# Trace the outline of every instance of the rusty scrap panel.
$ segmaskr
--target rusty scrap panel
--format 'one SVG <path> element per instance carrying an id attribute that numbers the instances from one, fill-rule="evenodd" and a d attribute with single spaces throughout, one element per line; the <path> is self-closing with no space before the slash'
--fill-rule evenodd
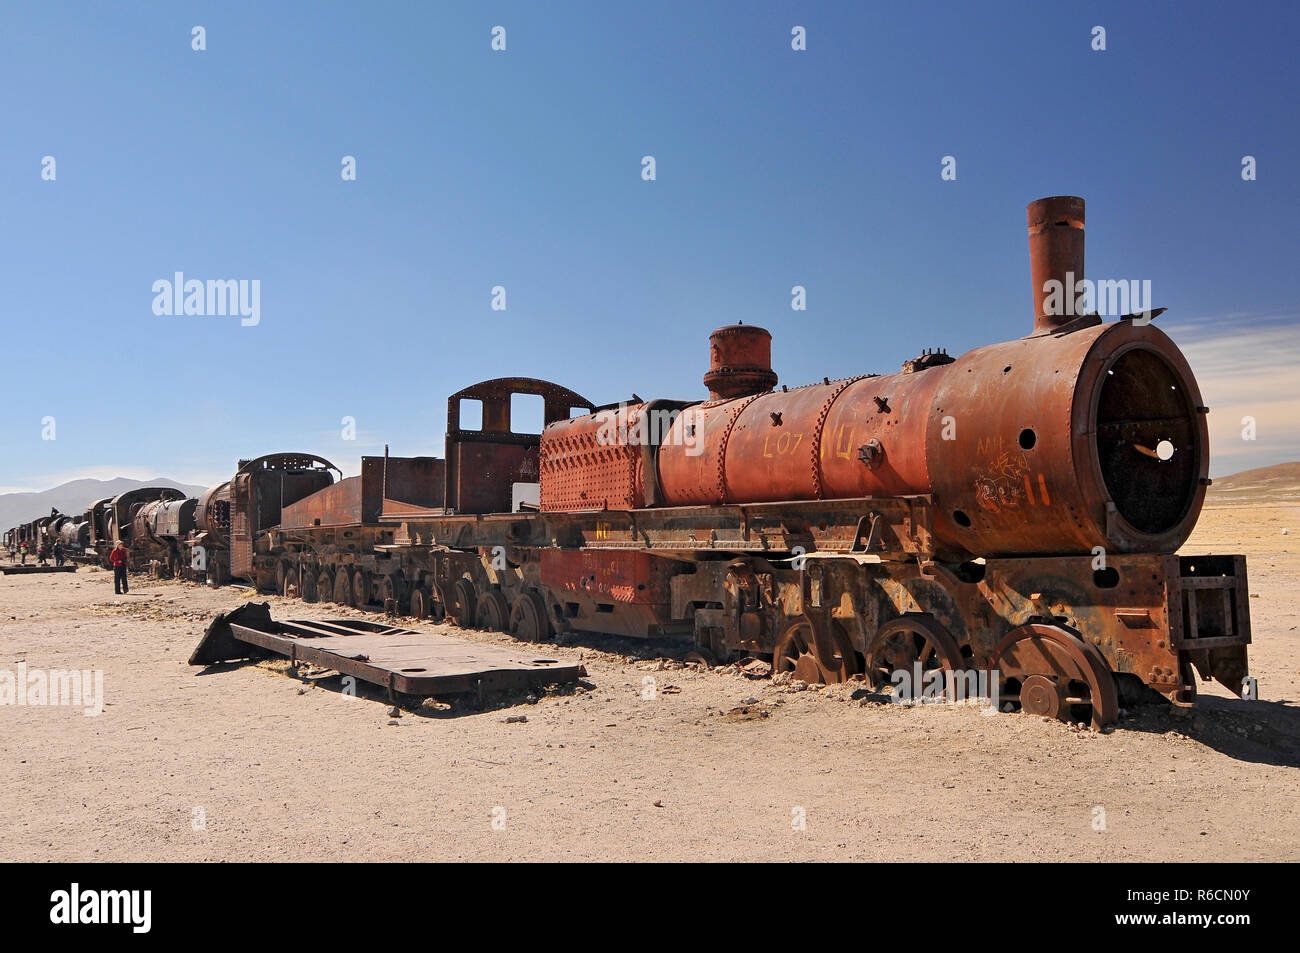
<path id="1" fill-rule="evenodd" d="M 247 473 L 240 473 L 232 483 L 230 509 L 231 528 L 230 533 L 230 573 L 236 577 L 242 577 L 252 569 L 252 533 L 250 528 L 251 488 L 252 476 Z"/>
<path id="2" fill-rule="evenodd" d="M 544 398 L 544 426 L 568 419 L 573 408 L 594 411 L 594 405 L 576 393 L 550 382 L 529 378 L 501 378 L 480 383 L 451 395 L 448 400 L 448 419 L 446 435 L 446 506 L 460 513 L 510 512 L 513 483 L 535 483 L 539 481 L 538 463 L 540 434 L 517 432 L 511 419 L 513 396 L 534 395 Z M 461 404 L 468 401 L 481 402 L 481 428 L 461 428 Z"/>
<path id="3" fill-rule="evenodd" d="M 230 496 L 231 529 L 230 534 L 230 573 L 237 577 L 245 576 L 253 569 L 253 542 L 263 531 L 280 524 L 283 509 L 334 483 L 335 466 L 322 458 L 307 454 L 279 453 L 240 462 L 240 469 L 231 483 Z M 210 491 L 200 503 L 199 524 L 203 528 Z"/>
<path id="4" fill-rule="evenodd" d="M 559 592 L 580 592 L 598 601 L 604 598 L 611 602 L 635 604 L 669 604 L 671 600 L 670 583 L 673 561 L 639 552 L 602 552 L 544 549 L 541 554 L 541 576 L 543 584 Z"/>
<path id="5" fill-rule="evenodd" d="M 385 522 L 399 524 L 396 541 L 408 544 L 433 545 L 464 549 L 502 545 L 633 551 L 779 554 L 801 545 L 805 551 L 854 552 L 892 558 L 933 557 L 932 505 L 928 497 L 786 502 L 747 506 L 662 508 L 638 510 L 476 515 L 437 513 L 402 513 L 385 511 Z"/>
<path id="6" fill-rule="evenodd" d="M 639 428 L 645 425 L 645 405 L 639 404 L 548 425 L 542 436 L 540 454 L 541 491 L 540 506 L 543 511 L 622 510 L 641 508 L 646 504 L 642 458 L 643 450 L 652 435 L 638 436 Z"/>
<path id="7" fill-rule="evenodd" d="M 395 507 L 414 507 L 420 509 L 441 508 L 444 502 L 446 465 L 444 460 L 434 457 L 376 457 L 362 457 L 363 505 L 363 520 L 368 525 L 377 524 L 382 513 L 390 504 Z"/>
<path id="8" fill-rule="evenodd" d="M 195 513 L 198 499 L 190 498 L 189 499 L 161 502 L 155 507 L 153 532 L 159 536 L 185 537 L 196 528 Z"/>
<path id="9" fill-rule="evenodd" d="M 209 665 L 221 661 L 262 656 L 268 651 L 301 662 L 320 665 L 399 693 L 421 696 L 532 687 L 576 681 L 586 674 L 582 666 L 507 648 L 477 644 L 434 633 L 356 619 L 272 621 L 266 604 L 248 604 L 216 618 L 189 660 L 191 665 Z"/>
<path id="10" fill-rule="evenodd" d="M 430 457 L 406 458 L 362 457 L 362 475 L 347 478 L 283 508 L 280 521 L 281 530 L 292 531 L 378 524 L 382 515 L 414 507 L 416 512 L 426 512 L 434 508 L 440 509 L 444 490 L 445 465 L 442 460 Z"/>
<path id="11" fill-rule="evenodd" d="M 425 519 L 429 520 L 445 516 L 445 509 L 442 505 L 432 506 L 422 506 L 405 502 L 390 500 L 386 500 L 383 504 L 380 522 L 392 522 L 410 519 Z"/>
<path id="12" fill-rule="evenodd" d="M 538 482 L 538 447 L 513 444 L 464 443 L 454 448 L 456 481 L 452 487 L 459 511 L 468 513 L 509 512 L 512 486 L 517 482 Z"/>
<path id="13" fill-rule="evenodd" d="M 1197 651 L 1236 645 L 1245 645 L 1252 642 L 1245 557 L 1237 555 L 1168 557 L 1172 570 L 1176 561 L 1177 587 L 1170 595 L 1172 613 L 1171 628 L 1175 646 L 1183 651 Z"/>
<path id="14" fill-rule="evenodd" d="M 255 471 L 255 477 L 259 476 L 256 493 L 258 518 L 254 530 L 259 532 L 280 523 L 282 508 L 297 502 L 334 483 L 333 476 L 326 471 L 317 469 L 296 471 Z"/>
<path id="15" fill-rule="evenodd" d="M 350 477 L 318 491 L 293 504 L 283 507 L 281 514 L 280 527 L 284 530 L 299 530 L 359 525 L 362 521 L 362 477 Z"/>

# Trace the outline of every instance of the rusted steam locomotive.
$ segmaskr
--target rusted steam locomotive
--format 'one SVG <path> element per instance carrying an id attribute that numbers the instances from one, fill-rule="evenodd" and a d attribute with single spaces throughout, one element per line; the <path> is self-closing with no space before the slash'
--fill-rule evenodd
<path id="1" fill-rule="evenodd" d="M 770 655 L 774 669 L 814 683 L 859 678 L 881 686 L 898 670 L 998 671 L 1001 699 L 1033 713 L 1102 725 L 1116 719 L 1121 698 L 1156 691 L 1182 706 L 1194 701 L 1198 674 L 1240 692 L 1246 675 L 1250 626 L 1244 556 L 1175 556 L 1197 520 L 1209 482 L 1206 413 L 1193 374 L 1175 344 L 1142 313 L 1111 322 L 1049 313 L 1046 282 L 1084 275 L 1083 200 L 1058 196 L 1028 206 L 1035 320 L 1029 336 L 953 356 L 927 351 L 899 371 L 778 389 L 767 330 L 738 324 L 712 333 L 707 401 L 642 400 L 599 406 L 556 384 L 521 377 L 488 381 L 450 396 L 445 459 L 364 457 L 360 475 L 336 482 L 329 462 L 305 454 L 280 454 L 242 463 L 235 477 L 196 501 L 194 530 L 175 524 L 192 552 L 192 572 L 217 582 L 234 577 L 312 601 L 388 605 L 420 618 L 448 613 L 460 625 L 504 630 L 531 641 L 569 630 L 689 641 L 707 659 Z M 546 423 L 540 435 L 513 432 L 510 399 L 520 393 L 542 396 Z M 482 427 L 461 427 L 462 403 L 482 402 Z M 537 503 L 519 503 L 519 488 L 536 484 Z"/>
<path id="2" fill-rule="evenodd" d="M 83 514 L 72 516 L 53 510 L 49 515 L 12 527 L 3 534 L 2 542 L 6 549 L 15 550 L 25 542 L 34 553 L 42 543 L 50 547 L 61 542 L 68 560 L 108 566 L 107 554 L 119 540 L 131 545 L 133 569 L 143 569 L 156 559 L 171 574 L 189 559 L 188 536 L 194 522 L 185 520 L 181 514 L 192 513 L 194 500 L 186 500 L 182 492 L 170 487 L 142 487 L 96 501 Z"/>

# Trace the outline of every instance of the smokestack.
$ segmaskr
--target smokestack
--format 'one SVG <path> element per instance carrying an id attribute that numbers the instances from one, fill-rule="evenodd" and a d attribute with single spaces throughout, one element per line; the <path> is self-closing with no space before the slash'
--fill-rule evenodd
<path id="1" fill-rule="evenodd" d="M 771 334 L 763 328 L 738 324 L 716 329 L 710 336 L 711 369 L 704 376 L 704 384 L 710 390 L 710 400 L 729 399 L 770 391 L 777 384 L 777 376 L 771 368 Z"/>
<path id="2" fill-rule="evenodd" d="M 1065 296 L 1074 297 L 1074 283 L 1084 279 L 1084 250 L 1085 204 L 1082 198 L 1074 196 L 1056 196 L 1037 200 L 1027 205 L 1027 216 L 1035 313 L 1034 334 L 1047 333 L 1076 318 L 1072 311 L 1064 306 Z M 1043 289 L 1046 283 L 1054 280 L 1061 284 L 1054 303 L 1056 313 L 1048 314 L 1045 310 L 1049 293 Z"/>

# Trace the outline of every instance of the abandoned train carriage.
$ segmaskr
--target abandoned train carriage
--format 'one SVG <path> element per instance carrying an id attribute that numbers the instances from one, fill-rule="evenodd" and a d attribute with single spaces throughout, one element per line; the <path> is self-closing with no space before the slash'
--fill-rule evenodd
<path id="1" fill-rule="evenodd" d="M 188 539 L 190 558 L 188 575 L 207 580 L 211 585 L 221 585 L 235 578 L 243 578 L 262 589 L 271 590 L 276 584 L 275 561 L 266 558 L 270 544 L 269 530 L 279 524 L 285 508 L 334 484 L 334 475 L 342 472 L 325 458 L 303 453 L 277 453 L 239 462 L 236 474 L 231 480 L 208 489 L 195 503 L 194 528 Z"/>
<path id="2" fill-rule="evenodd" d="M 424 508 L 442 505 L 445 474 L 444 460 L 431 457 L 395 458 L 386 457 L 361 457 L 361 474 L 344 479 L 283 508 L 278 525 L 269 532 L 265 551 L 254 560 L 262 566 L 260 575 L 272 578 L 280 594 L 298 594 L 308 601 L 333 601 L 350 605 L 384 604 L 390 600 L 409 603 L 409 594 L 401 568 L 387 550 L 395 531 L 379 521 L 384 503 Z"/>
<path id="3" fill-rule="evenodd" d="M 160 501 L 184 506 L 186 498 L 183 492 L 170 487 L 144 487 L 127 491 L 113 498 L 103 510 L 103 536 L 95 549 L 104 566 L 108 566 L 108 553 L 118 541 L 122 542 L 129 550 L 129 566 L 136 571 L 147 569 L 153 560 L 170 565 L 172 561 L 170 554 L 176 547 L 168 541 L 151 536 L 146 525 L 139 517 L 148 508 Z"/>

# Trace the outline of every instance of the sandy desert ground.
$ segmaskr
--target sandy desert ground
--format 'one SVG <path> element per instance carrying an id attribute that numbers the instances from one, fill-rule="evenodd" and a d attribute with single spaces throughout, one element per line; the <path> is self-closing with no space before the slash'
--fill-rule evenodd
<path id="1" fill-rule="evenodd" d="M 626 654 L 628 642 L 548 647 L 561 659 L 581 659 L 590 674 L 582 686 L 538 698 L 506 698 L 483 711 L 461 702 L 391 717 L 380 696 L 348 698 L 335 676 L 305 684 L 274 662 L 195 669 L 185 663 L 212 615 L 245 601 L 246 593 L 137 578 L 128 597 L 114 597 L 108 572 L 0 577 L 0 668 L 103 669 L 106 705 L 99 718 L 61 707 L 0 707 L 0 860 L 1070 860 L 1300 860 L 1300 558 L 1300 503 L 1207 508 L 1187 551 L 1242 552 L 1249 557 L 1254 633 L 1251 661 L 1264 700 L 1246 703 L 1207 685 L 1196 717 L 1178 722 L 1161 707 L 1130 714 L 1113 733 L 1094 733 L 1036 717 L 945 706 L 911 709 L 864 700 L 859 685 L 800 691 L 722 671 L 697 671 L 674 662 Z M 278 617 L 338 617 L 352 610 L 261 597 Z M 641 698 L 646 675 L 656 678 L 657 698 Z M 487 633 L 456 633 L 480 641 L 508 641 Z M 1093 829 L 1098 807 L 1105 811 L 1105 831 Z"/>

